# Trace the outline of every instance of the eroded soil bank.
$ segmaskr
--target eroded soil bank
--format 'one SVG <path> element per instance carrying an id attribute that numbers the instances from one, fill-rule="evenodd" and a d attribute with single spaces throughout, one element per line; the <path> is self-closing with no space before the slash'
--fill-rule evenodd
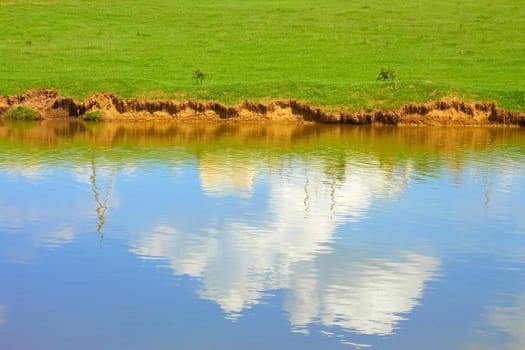
<path id="1" fill-rule="evenodd" d="M 123 99 L 111 94 L 99 94 L 81 101 L 61 96 L 53 89 L 30 91 L 24 94 L 0 97 L 0 116 L 10 109 L 22 106 L 33 109 L 40 119 L 60 119 L 75 118 L 82 119 L 92 111 L 103 120 L 163 120 L 186 121 L 269 121 L 335 123 L 368 125 L 373 124 L 398 125 L 506 125 L 525 126 L 525 112 L 510 111 L 498 108 L 494 102 L 483 102 L 467 103 L 452 99 L 441 100 L 429 103 L 407 104 L 395 110 L 382 110 L 350 112 L 345 111 L 329 112 L 319 107 L 293 100 L 277 100 L 267 104 L 245 101 L 237 106 L 228 106 L 215 102 L 202 102 L 192 101 L 178 102 L 171 100 L 149 100 Z"/>

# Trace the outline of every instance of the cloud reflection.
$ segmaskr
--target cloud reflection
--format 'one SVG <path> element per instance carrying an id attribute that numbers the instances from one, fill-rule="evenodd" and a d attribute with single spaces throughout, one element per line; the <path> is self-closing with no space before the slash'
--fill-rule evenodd
<path id="1" fill-rule="evenodd" d="M 322 159 L 313 158 L 299 164 L 288 164 L 268 172 L 261 171 L 260 176 L 268 176 L 268 209 L 256 218 L 228 217 L 218 223 L 211 219 L 203 222 L 204 231 L 181 230 L 172 225 L 159 225 L 149 233 L 142 234 L 133 244 L 132 252 L 145 259 L 162 259 L 178 275 L 189 275 L 201 280 L 202 286 L 198 292 L 200 297 L 217 303 L 230 318 L 236 318 L 249 308 L 260 303 L 263 298 L 273 290 L 286 289 L 287 294 L 284 309 L 294 330 L 304 330 L 313 323 L 329 327 L 338 327 L 364 334 L 388 335 L 392 333 L 403 316 L 412 310 L 421 296 L 426 282 L 432 279 L 439 266 L 439 260 L 412 252 L 390 253 L 376 253 L 336 244 L 335 230 L 341 225 L 357 221 L 364 217 L 376 198 L 394 198 L 405 190 L 410 174 L 410 166 L 386 169 L 372 162 L 367 166 L 349 162 L 332 174 L 322 165 Z M 203 188 L 210 188 L 209 179 L 216 180 L 215 188 L 223 188 L 219 174 L 225 174 L 218 161 L 211 168 L 206 162 L 200 166 Z M 225 187 L 236 183 L 233 179 Z M 248 175 L 254 174 L 253 168 Z"/>
<path id="2" fill-rule="evenodd" d="M 75 239 L 75 230 L 71 227 L 65 227 L 64 229 L 58 230 L 51 232 L 42 234 L 35 237 L 36 244 L 44 246 L 48 248 L 57 248 L 65 244 L 73 242 Z"/>
<path id="3" fill-rule="evenodd" d="M 209 154 L 204 154 L 199 161 L 199 175 L 204 192 L 208 194 L 221 196 L 230 194 L 234 194 L 242 196 L 247 196 L 251 195 L 255 178 L 257 165 L 255 161 L 248 159 L 244 159 L 241 163 L 237 157 Z"/>
<path id="4" fill-rule="evenodd" d="M 6 313 L 7 307 L 4 305 L 0 305 L 0 326 L 1 326 L 6 323 Z"/>
<path id="5" fill-rule="evenodd" d="M 508 337 L 508 345 L 499 347 L 502 349 L 515 350 L 520 350 L 525 349 L 525 294 L 517 298 L 515 306 L 493 306 L 488 317 L 489 322 Z"/>
<path id="6" fill-rule="evenodd" d="M 432 279 L 439 265 L 437 259 L 412 253 L 403 253 L 396 259 L 379 259 L 347 250 L 318 259 L 309 265 L 301 266 L 302 273 L 296 273 L 290 288 L 289 297 L 284 306 L 290 317 L 290 321 L 296 330 L 305 329 L 310 323 L 319 323 L 328 327 L 336 326 L 363 334 L 389 335 L 393 332 L 397 323 L 403 319 L 403 315 L 411 311 L 422 294 L 425 282 Z"/>
<path id="7" fill-rule="evenodd" d="M 14 177 L 16 176 L 22 177 L 29 181 L 36 182 L 45 178 L 45 174 L 44 173 L 45 169 L 39 164 L 23 164 L 13 163 L 15 164 L 10 164 L 6 167 L 7 171 L 2 169 L 0 171 L 5 171 L 9 175 Z"/>

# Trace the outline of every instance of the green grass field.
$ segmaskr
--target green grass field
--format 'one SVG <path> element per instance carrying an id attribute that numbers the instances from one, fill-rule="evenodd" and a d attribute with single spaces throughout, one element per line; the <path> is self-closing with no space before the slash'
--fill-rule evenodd
<path id="1" fill-rule="evenodd" d="M 265 101 L 277 98 L 293 98 L 329 107 L 359 108 L 394 107 L 403 103 L 434 100 L 444 96 L 455 96 L 467 100 L 491 100 L 508 109 L 525 110 L 525 8 L 523 0 L 464 0 L 460 1 L 398 0 L 383 1 L 375 0 L 198 0 L 90 0 L 0 0 L 0 94 L 4 95 L 44 87 L 56 88 L 62 94 L 81 98 L 99 92 L 112 92 L 124 97 L 165 97 L 183 99 L 215 100 L 231 104 L 247 99 Z M 394 70 L 400 81 L 397 87 L 375 80 L 381 69 L 388 67 Z M 201 84 L 195 83 L 193 74 L 198 68 L 206 75 Z"/>

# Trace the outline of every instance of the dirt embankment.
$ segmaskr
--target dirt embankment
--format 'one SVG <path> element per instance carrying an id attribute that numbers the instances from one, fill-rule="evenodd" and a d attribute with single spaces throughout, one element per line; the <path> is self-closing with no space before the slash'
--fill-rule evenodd
<path id="1" fill-rule="evenodd" d="M 9 109 L 22 105 L 35 110 L 41 119 L 50 119 L 83 118 L 89 112 L 98 111 L 103 120 L 165 120 L 188 121 L 275 121 L 298 122 L 306 121 L 326 123 L 359 124 L 364 125 L 376 124 L 393 125 L 508 125 L 525 126 L 525 112 L 517 112 L 500 109 L 492 102 L 465 103 L 454 99 L 441 100 L 429 103 L 407 104 L 396 110 L 382 110 L 350 112 L 343 111 L 331 113 L 313 105 L 293 100 L 278 100 L 267 104 L 245 101 L 237 106 L 228 106 L 215 102 L 202 102 L 192 101 L 178 102 L 170 100 L 149 100 L 123 99 L 110 94 L 99 94 L 81 101 L 61 96 L 53 89 L 31 91 L 24 94 L 0 97 L 0 117 Z"/>

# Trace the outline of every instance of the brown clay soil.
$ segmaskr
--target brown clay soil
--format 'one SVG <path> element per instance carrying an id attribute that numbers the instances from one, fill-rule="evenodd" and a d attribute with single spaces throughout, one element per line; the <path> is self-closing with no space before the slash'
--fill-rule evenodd
<path id="1" fill-rule="evenodd" d="M 178 102 L 171 100 L 147 100 L 125 99 L 109 94 L 99 94 L 81 101 L 61 96 L 54 90 L 47 89 L 30 91 L 24 94 L 0 97 L 0 114 L 2 118 L 6 111 L 21 105 L 35 110 L 40 119 L 82 119 L 87 112 L 101 110 L 104 120 L 138 120 L 209 121 L 264 121 L 332 123 L 369 125 L 373 124 L 396 125 L 504 125 L 525 126 L 525 112 L 510 111 L 498 108 L 494 102 L 479 102 L 467 103 L 454 99 L 445 99 L 428 103 L 407 104 L 395 110 L 383 110 L 348 112 L 349 111 L 328 112 L 319 107 L 293 100 L 277 100 L 267 104 L 245 101 L 236 106 L 228 106 L 215 102 L 206 102 L 190 101 Z"/>

